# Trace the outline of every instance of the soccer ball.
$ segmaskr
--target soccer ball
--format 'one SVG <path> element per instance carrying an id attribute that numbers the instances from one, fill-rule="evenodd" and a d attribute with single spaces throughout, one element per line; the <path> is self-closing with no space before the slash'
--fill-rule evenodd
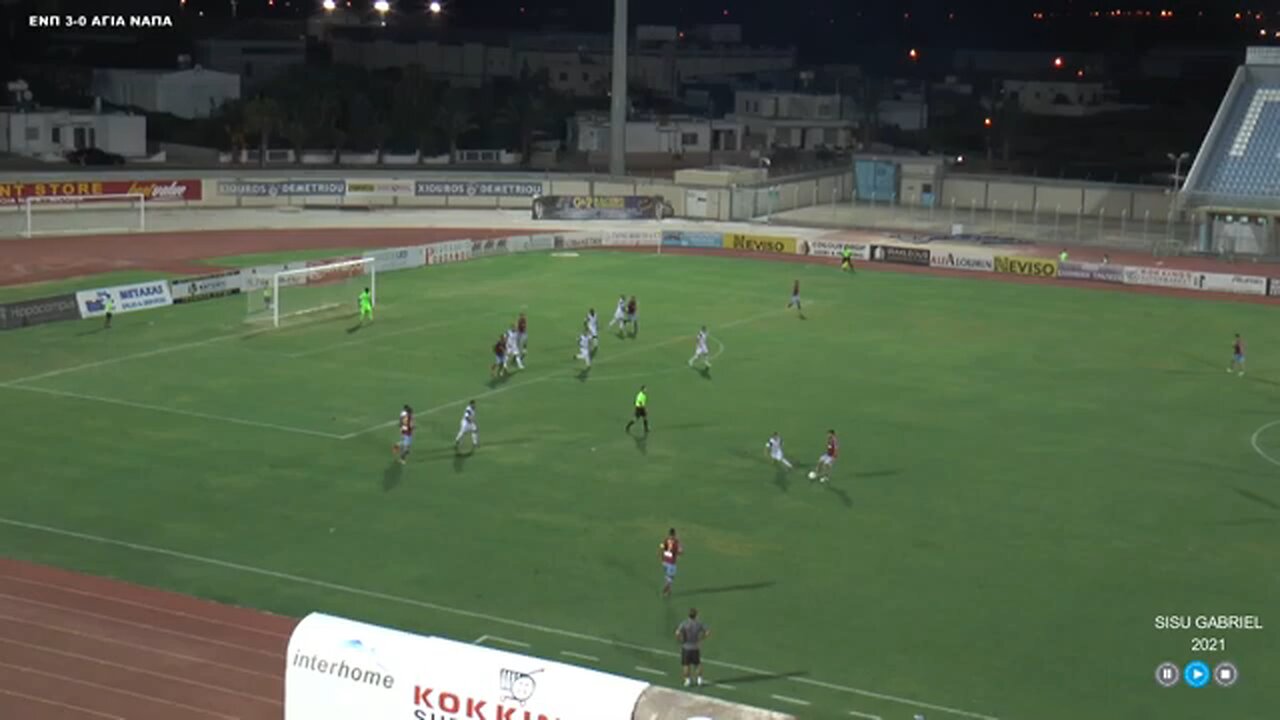
<path id="1" fill-rule="evenodd" d="M 808 474 L 808 478 L 811 480 L 815 480 L 818 476 L 816 472 L 811 470 Z"/>

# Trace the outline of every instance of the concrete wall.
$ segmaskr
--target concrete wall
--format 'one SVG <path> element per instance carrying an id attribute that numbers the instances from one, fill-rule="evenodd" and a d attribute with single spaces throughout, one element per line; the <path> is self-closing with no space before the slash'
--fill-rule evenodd
<path id="1" fill-rule="evenodd" d="M 1107 219 L 1140 218 L 1147 214 L 1154 219 L 1167 219 L 1175 198 L 1162 188 L 1144 186 L 1020 177 L 973 176 L 950 174 L 942 180 L 941 208 L 1011 211 L 1016 207 L 1020 211 L 1031 211 L 1045 217 L 1056 213 L 1066 216 L 1082 215 Z"/>

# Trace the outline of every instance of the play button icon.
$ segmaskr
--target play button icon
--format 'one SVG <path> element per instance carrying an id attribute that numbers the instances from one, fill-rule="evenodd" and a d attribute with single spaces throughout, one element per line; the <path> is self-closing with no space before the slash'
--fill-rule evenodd
<path id="1" fill-rule="evenodd" d="M 1183 675 L 1186 685 L 1193 688 L 1201 688 L 1206 686 L 1210 681 L 1211 677 L 1209 668 L 1203 661 L 1193 661 L 1185 666 Z"/>

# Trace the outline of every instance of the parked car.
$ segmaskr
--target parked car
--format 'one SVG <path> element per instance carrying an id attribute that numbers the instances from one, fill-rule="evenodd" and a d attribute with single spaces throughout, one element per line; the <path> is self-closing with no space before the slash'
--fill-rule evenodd
<path id="1" fill-rule="evenodd" d="M 94 147 L 78 149 L 67 153 L 66 158 L 71 163 L 84 166 L 91 165 L 124 165 L 126 160 L 123 156 Z"/>

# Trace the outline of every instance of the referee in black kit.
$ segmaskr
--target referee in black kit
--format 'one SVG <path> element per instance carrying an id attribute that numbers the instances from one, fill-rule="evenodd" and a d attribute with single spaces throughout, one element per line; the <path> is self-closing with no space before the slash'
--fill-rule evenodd
<path id="1" fill-rule="evenodd" d="M 680 624 L 675 633 L 676 640 L 681 644 L 681 658 L 684 686 L 688 687 L 691 683 L 691 675 L 696 675 L 696 682 L 699 687 L 703 685 L 702 667 L 700 653 L 700 646 L 702 641 L 709 637 L 710 632 L 698 618 L 698 612 L 696 608 L 691 608 L 687 619 Z"/>

